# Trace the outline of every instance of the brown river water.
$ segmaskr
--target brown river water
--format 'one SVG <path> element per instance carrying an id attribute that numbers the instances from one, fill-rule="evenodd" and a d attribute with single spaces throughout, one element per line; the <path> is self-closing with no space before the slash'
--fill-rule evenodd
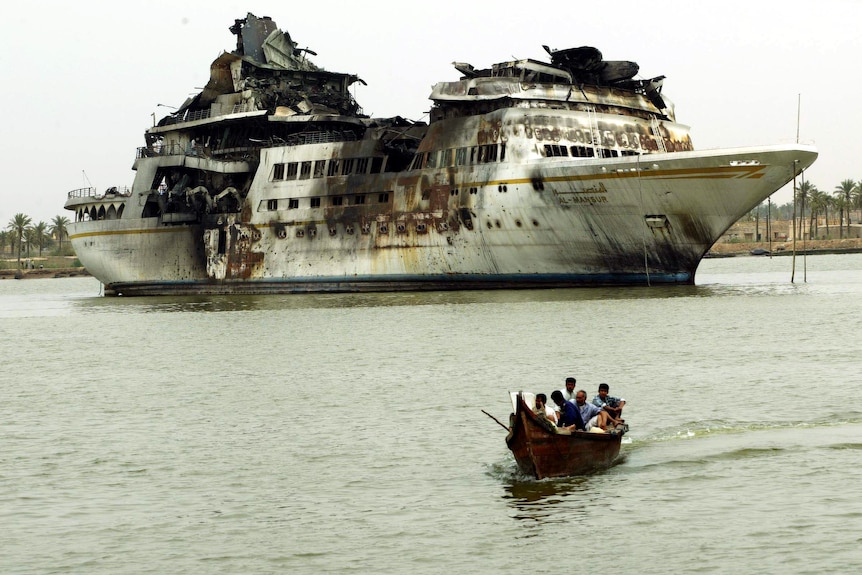
<path id="1" fill-rule="evenodd" d="M 862 254 L 811 256 L 798 262 L 793 284 L 789 257 L 704 260 L 693 287 L 387 294 L 104 299 L 93 277 L 0 282 L 0 574 L 243 573 L 508 573 L 610 569 L 620 573 L 855 573 L 862 570 L 862 502 L 857 491 L 862 479 Z M 552 392 L 570 374 L 592 396 L 601 381 L 627 400 L 625 416 L 630 426 L 620 463 L 604 473 L 538 482 L 519 475 L 504 442 L 505 431 L 480 410 L 507 421 L 509 391 Z"/>

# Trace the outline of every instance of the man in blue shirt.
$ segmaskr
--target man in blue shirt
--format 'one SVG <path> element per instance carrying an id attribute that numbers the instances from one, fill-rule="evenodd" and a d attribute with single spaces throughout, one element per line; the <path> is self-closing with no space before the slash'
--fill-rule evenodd
<path id="1" fill-rule="evenodd" d="M 551 399 L 555 402 L 560 409 L 559 418 L 557 423 L 558 427 L 574 430 L 585 430 L 586 427 L 579 411 L 573 402 L 564 400 L 561 390 L 555 390 L 551 395 Z"/>
<path id="2" fill-rule="evenodd" d="M 598 389 L 598 393 L 592 400 L 592 404 L 602 408 L 607 411 L 612 419 L 617 419 L 622 422 L 621 416 L 622 410 L 625 404 L 625 399 L 609 396 L 609 387 L 607 383 L 601 383 Z"/>

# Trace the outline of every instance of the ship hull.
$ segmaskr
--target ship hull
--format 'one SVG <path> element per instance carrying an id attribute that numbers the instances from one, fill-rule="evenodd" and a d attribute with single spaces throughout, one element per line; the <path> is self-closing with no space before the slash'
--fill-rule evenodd
<path id="1" fill-rule="evenodd" d="M 68 226 L 72 243 L 84 267 L 104 284 L 107 295 L 229 294 L 547 288 L 589 286 L 693 284 L 698 263 L 727 228 L 814 161 L 817 152 L 808 146 L 790 145 L 697 152 L 658 153 L 640 157 L 563 159 L 531 164 L 513 162 L 488 168 L 451 169 L 426 174 L 426 181 L 442 182 L 450 201 L 431 209 L 416 207 L 420 202 L 396 198 L 387 210 L 365 219 L 344 213 L 279 221 L 265 213 L 234 221 L 225 246 L 216 249 L 213 231 L 201 222 L 166 222 L 157 217 L 80 221 Z M 374 185 L 410 196 L 416 175 L 391 174 Z M 252 185 L 249 204 L 266 202 L 266 188 Z M 265 167 L 253 179 L 262 181 Z"/>

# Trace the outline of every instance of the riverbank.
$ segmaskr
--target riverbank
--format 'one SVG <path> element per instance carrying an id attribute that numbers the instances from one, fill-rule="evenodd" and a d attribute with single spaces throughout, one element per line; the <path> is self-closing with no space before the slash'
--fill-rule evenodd
<path id="1" fill-rule="evenodd" d="M 87 276 L 90 275 L 84 267 L 74 267 L 72 268 L 58 268 L 26 269 L 18 270 L 14 269 L 6 270 L 0 270 L 0 280 L 11 279 L 32 279 L 55 278 Z"/>
<path id="2" fill-rule="evenodd" d="M 744 255 L 751 255 L 752 250 L 764 250 L 774 255 L 791 255 L 794 250 L 793 242 L 732 242 L 723 242 L 712 245 L 707 257 L 722 257 Z M 827 254 L 858 253 L 862 252 L 862 238 L 844 238 L 846 239 L 797 241 L 795 248 L 796 254 Z"/>

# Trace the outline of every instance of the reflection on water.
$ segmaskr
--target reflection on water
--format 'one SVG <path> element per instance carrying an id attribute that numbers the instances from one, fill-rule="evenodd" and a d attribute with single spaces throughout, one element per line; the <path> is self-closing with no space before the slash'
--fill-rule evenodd
<path id="1" fill-rule="evenodd" d="M 312 309 L 437 306 L 459 305 L 545 303 L 639 300 L 722 296 L 744 294 L 750 295 L 759 290 L 775 295 L 781 291 L 792 292 L 793 287 L 776 290 L 774 286 L 742 288 L 738 286 L 665 286 L 657 287 L 585 288 L 534 290 L 507 290 L 375 293 L 252 295 L 178 296 L 148 297 L 90 297 L 74 299 L 75 306 L 83 310 L 138 313 L 157 312 L 219 312 Z"/>
<path id="2" fill-rule="evenodd" d="M 862 254 L 809 257 L 805 279 L 799 274 L 792 283 L 787 258 L 768 259 L 749 257 L 730 258 L 703 261 L 698 271 L 697 285 L 637 287 L 547 289 L 421 292 L 208 296 L 120 297 L 104 297 L 99 282 L 92 278 L 73 278 L 30 280 L 13 280 L 0 282 L 0 296 L 11 305 L 2 306 L 16 315 L 57 315 L 69 311 L 81 310 L 91 313 L 223 312 L 298 309 L 356 308 L 501 304 L 636 301 L 724 297 L 805 295 L 827 291 L 836 294 L 854 290 L 862 278 Z M 847 272 L 859 268 L 859 272 Z M 58 292 L 58 284 L 64 288 Z"/>

